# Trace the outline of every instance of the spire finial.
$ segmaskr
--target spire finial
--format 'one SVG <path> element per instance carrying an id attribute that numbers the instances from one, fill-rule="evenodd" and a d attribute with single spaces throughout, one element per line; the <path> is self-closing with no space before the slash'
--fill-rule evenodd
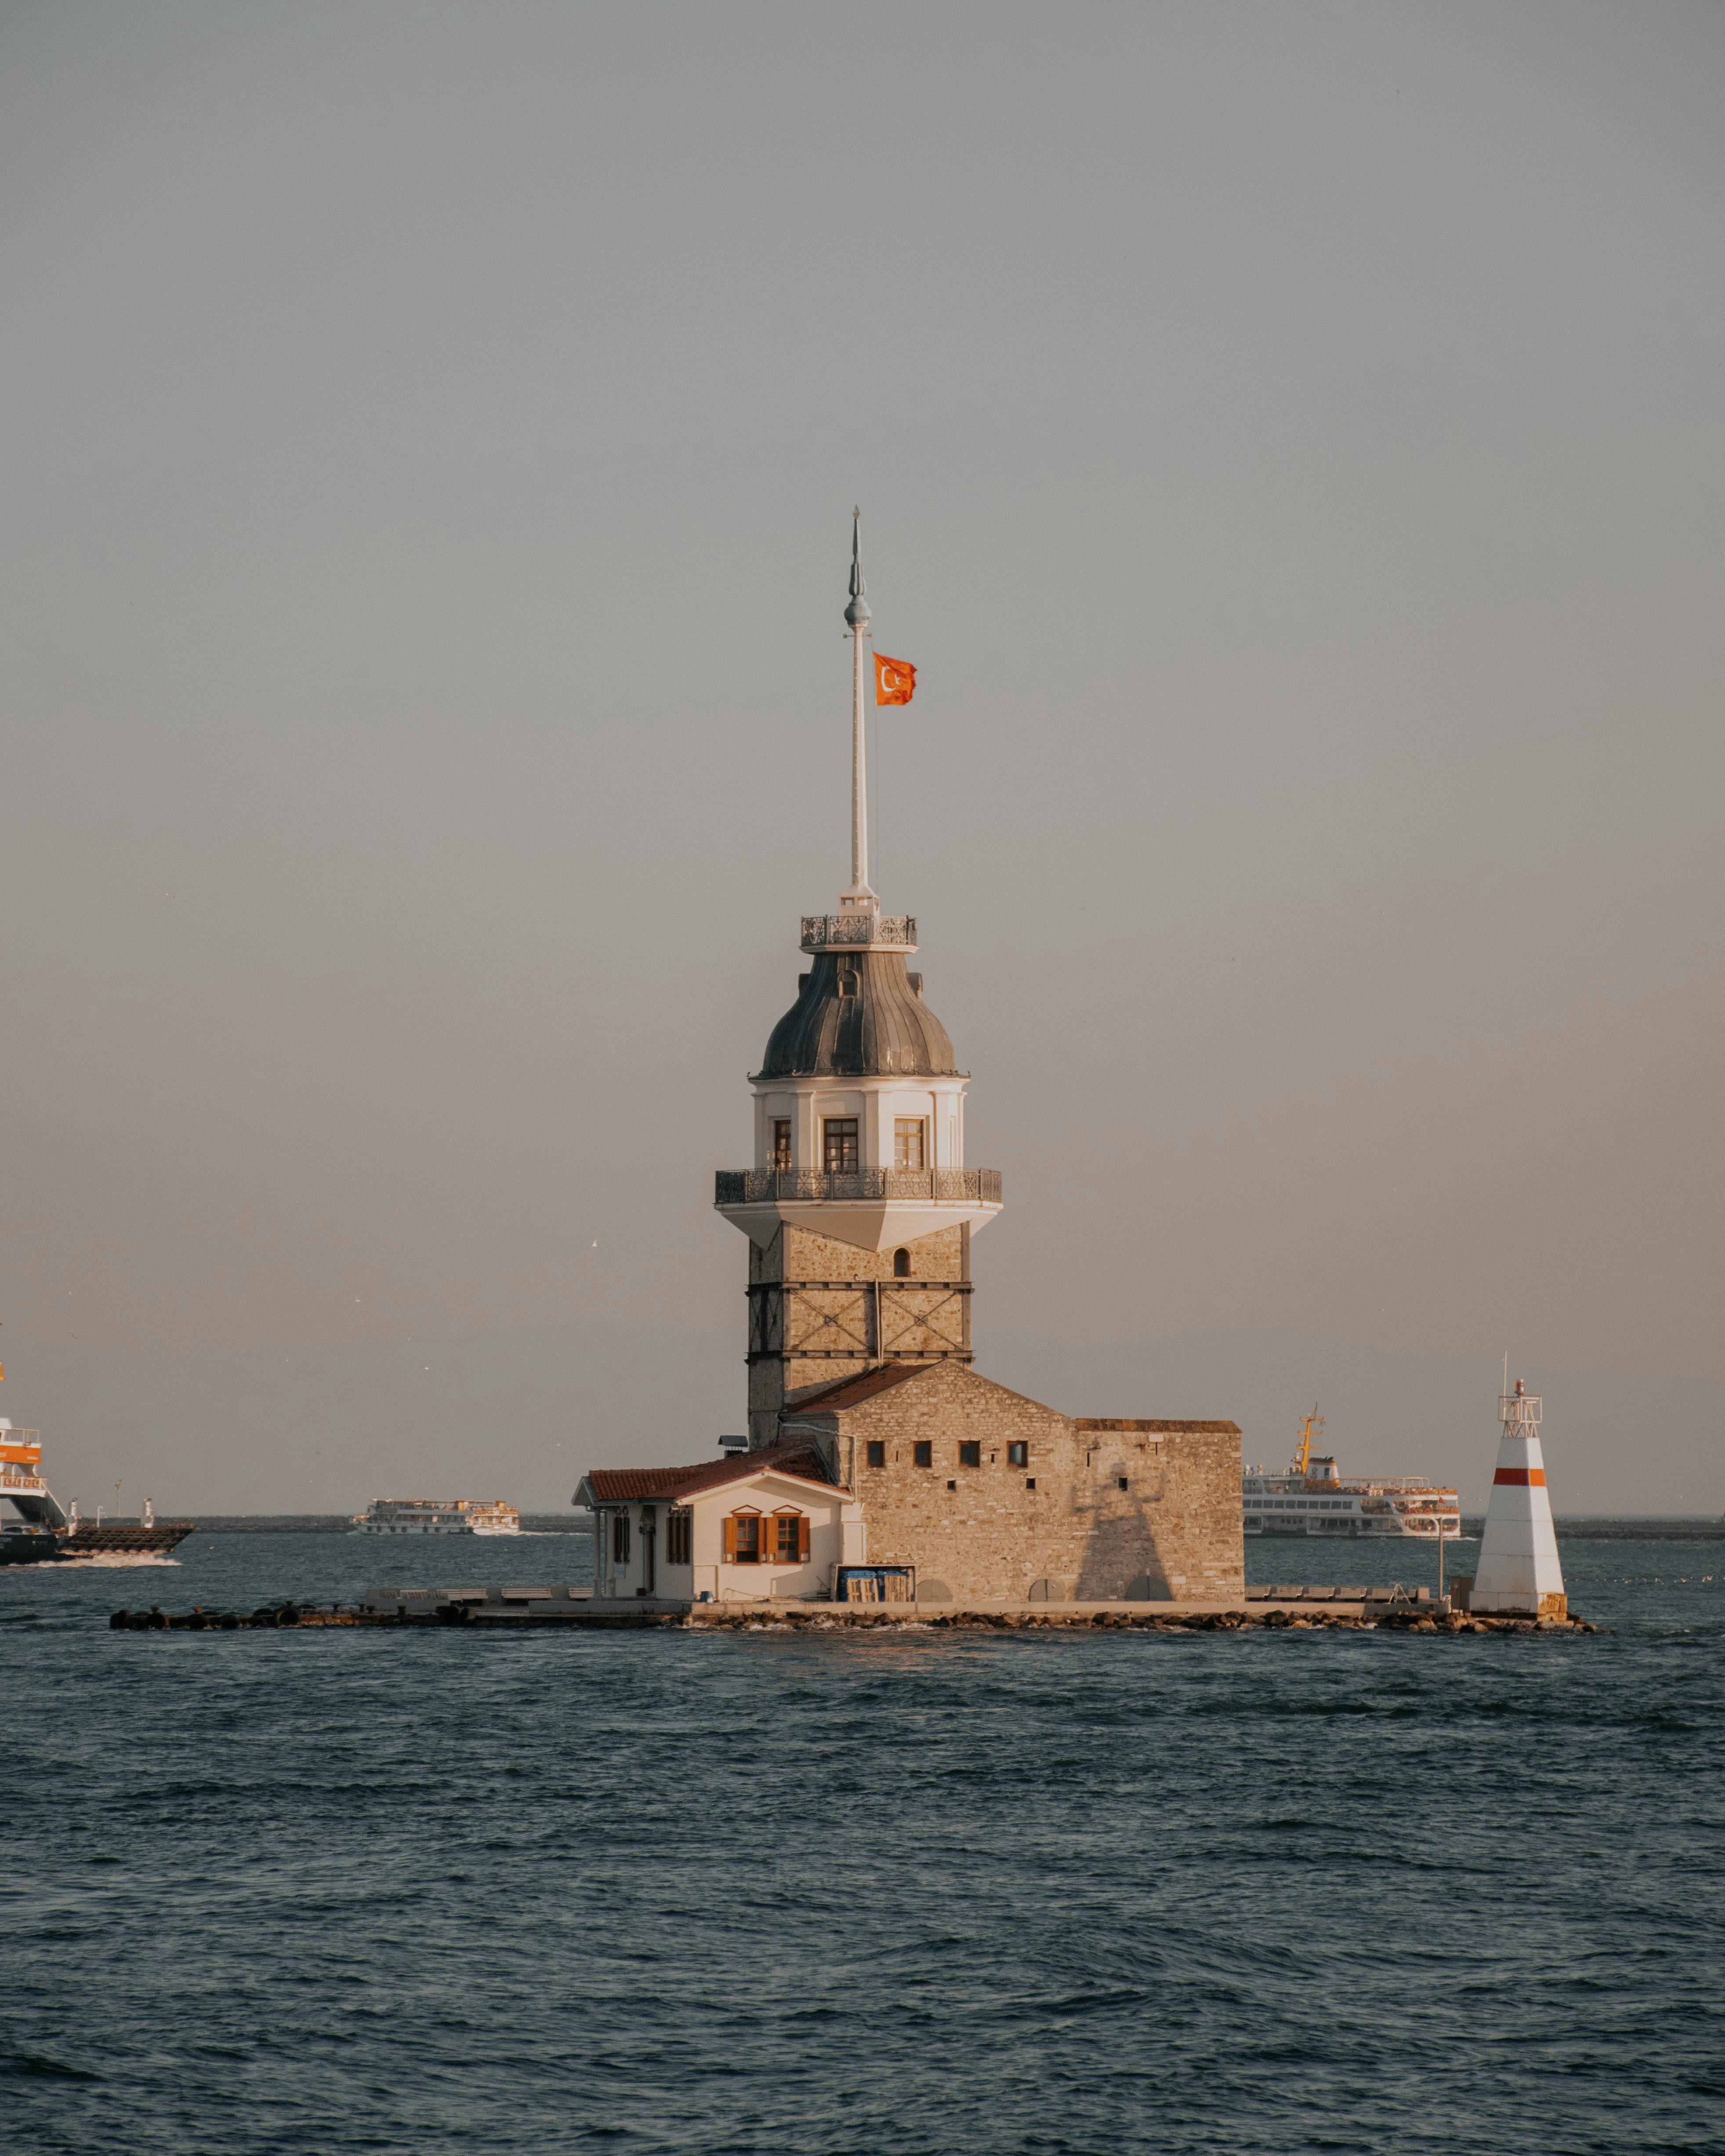
<path id="1" fill-rule="evenodd" d="M 853 556 L 850 583 L 850 602 L 845 611 L 846 622 L 855 629 L 869 621 L 870 614 L 865 598 L 865 586 L 860 558 L 860 508 L 853 508 Z"/>

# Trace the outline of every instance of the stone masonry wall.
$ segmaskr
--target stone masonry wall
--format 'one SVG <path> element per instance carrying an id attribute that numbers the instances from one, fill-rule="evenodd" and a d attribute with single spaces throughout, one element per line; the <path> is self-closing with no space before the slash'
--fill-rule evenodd
<path id="1" fill-rule="evenodd" d="M 921 1596 L 944 1586 L 954 1599 L 1026 1599 L 1040 1583 L 1053 1582 L 1060 1599 L 1239 1599 L 1244 1593 L 1240 1432 L 1233 1424 L 1076 1420 L 1016 1394 L 955 1362 L 938 1364 L 853 1408 L 807 1416 L 807 1428 L 826 1437 L 839 1479 L 850 1481 L 864 1503 L 869 1562 L 916 1564 Z M 1015 1440 L 1029 1445 L 1027 1465 L 1009 1466 L 1006 1447 Z M 958 1445 L 968 1440 L 979 1445 L 980 1465 L 961 1466 Z M 932 1445 L 932 1465 L 917 1468 L 912 1448 L 919 1439 Z M 868 1466 L 869 1440 L 884 1445 L 885 1465 Z M 805 1426 L 791 1409 L 783 1426 Z"/>

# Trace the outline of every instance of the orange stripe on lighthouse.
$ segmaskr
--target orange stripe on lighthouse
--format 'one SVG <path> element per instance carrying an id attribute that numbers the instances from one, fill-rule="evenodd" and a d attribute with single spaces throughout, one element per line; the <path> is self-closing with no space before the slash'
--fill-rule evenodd
<path id="1" fill-rule="evenodd" d="M 1546 1476 L 1543 1468 L 1498 1467 L 1494 1476 L 1494 1484 L 1543 1487 L 1546 1486 Z"/>

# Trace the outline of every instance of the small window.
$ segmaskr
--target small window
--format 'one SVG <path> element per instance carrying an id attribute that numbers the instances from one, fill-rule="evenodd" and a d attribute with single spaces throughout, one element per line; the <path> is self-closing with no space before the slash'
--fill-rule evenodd
<path id="1" fill-rule="evenodd" d="M 908 1249 L 901 1248 L 895 1251 L 893 1263 L 893 1274 L 896 1278 L 903 1279 L 910 1277 L 911 1273 L 911 1261 Z"/>
<path id="2" fill-rule="evenodd" d="M 931 1467 L 932 1464 L 932 1440 L 918 1440 L 913 1444 L 913 1459 L 915 1466 L 924 1468 Z"/>
<path id="3" fill-rule="evenodd" d="M 858 993 L 858 977 L 854 968 L 846 966 L 839 971 L 838 980 L 839 995 L 844 998 L 855 998 Z"/>
<path id="4" fill-rule="evenodd" d="M 958 1447 L 958 1462 L 961 1466 L 972 1467 L 979 1467 L 981 1464 L 981 1451 L 979 1441 L 962 1441 Z"/>
<path id="5" fill-rule="evenodd" d="M 855 1173 L 859 1167 L 858 1122 L 855 1117 L 839 1118 L 829 1117 L 824 1121 L 824 1167 L 828 1173 Z"/>
<path id="6" fill-rule="evenodd" d="M 631 1523 L 628 1512 L 620 1510 L 613 1515 L 612 1527 L 612 1555 L 614 1563 L 621 1565 L 627 1564 L 630 1557 Z"/>
<path id="7" fill-rule="evenodd" d="M 666 1562 L 670 1564 L 686 1565 L 692 1561 L 692 1537 L 693 1513 L 688 1509 L 674 1507 L 669 1512 L 666 1527 Z"/>
<path id="8" fill-rule="evenodd" d="M 1127 1490 L 1129 1486 L 1129 1478 L 1122 1476 L 1118 1478 L 1118 1486 L 1121 1490 Z"/>
<path id="9" fill-rule="evenodd" d="M 946 1485 L 949 1491 L 956 1491 L 957 1486 L 956 1480 L 949 1480 Z"/>
<path id="10" fill-rule="evenodd" d="M 866 1464 L 870 1469 L 883 1468 L 886 1465 L 886 1445 L 884 1440 L 868 1440 L 866 1446 Z"/>
<path id="11" fill-rule="evenodd" d="M 899 1170 L 918 1171 L 926 1167 L 926 1123 L 924 1119 L 900 1117 L 895 1121 L 895 1167 Z"/>
<path id="12" fill-rule="evenodd" d="M 806 1517 L 798 1513 L 777 1514 L 772 1522 L 773 1561 L 782 1564 L 793 1564 L 805 1562 L 809 1551 L 809 1522 Z"/>
<path id="13" fill-rule="evenodd" d="M 1008 1465 L 1020 1468 L 1028 1466 L 1029 1449 L 1027 1440 L 1009 1441 L 1007 1450 Z"/>
<path id="14" fill-rule="evenodd" d="M 1036 1481 L 1034 1477 L 1027 1477 L 1025 1485 L 1026 1490 L 1034 1491 L 1037 1488 Z"/>
<path id="15" fill-rule="evenodd" d="M 762 1519 L 758 1514 L 738 1513 L 729 1517 L 725 1524 L 726 1558 L 731 1562 L 752 1564 L 762 1562 Z"/>
<path id="16" fill-rule="evenodd" d="M 773 1125 L 773 1165 L 776 1170 L 788 1170 L 792 1165 L 791 1141 L 791 1121 L 788 1118 L 774 1119 Z"/>

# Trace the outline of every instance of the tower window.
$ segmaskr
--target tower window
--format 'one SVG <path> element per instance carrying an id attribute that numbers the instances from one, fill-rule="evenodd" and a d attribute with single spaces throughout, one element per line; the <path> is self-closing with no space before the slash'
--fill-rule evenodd
<path id="1" fill-rule="evenodd" d="M 853 968 L 848 967 L 840 970 L 838 978 L 839 992 L 842 998 L 855 998 L 858 993 L 858 976 Z"/>
<path id="2" fill-rule="evenodd" d="M 926 1167 L 926 1122 L 921 1118 L 898 1117 L 895 1122 L 895 1167 L 901 1170 L 920 1171 Z"/>
<path id="3" fill-rule="evenodd" d="M 913 1462 L 916 1466 L 926 1468 L 932 1466 L 932 1448 L 931 1440 L 916 1440 L 913 1445 Z"/>
<path id="4" fill-rule="evenodd" d="M 893 1274 L 896 1278 L 902 1279 L 910 1278 L 911 1272 L 911 1261 L 908 1250 L 901 1247 L 895 1251 L 893 1263 Z"/>
<path id="5" fill-rule="evenodd" d="M 792 1164 L 791 1150 L 791 1121 L 788 1118 L 774 1119 L 773 1125 L 773 1165 L 776 1170 L 788 1170 Z"/>
<path id="6" fill-rule="evenodd" d="M 859 1168 L 858 1122 L 855 1117 L 837 1118 L 829 1117 L 824 1120 L 824 1165 L 826 1172 L 831 1173 L 855 1173 Z"/>

